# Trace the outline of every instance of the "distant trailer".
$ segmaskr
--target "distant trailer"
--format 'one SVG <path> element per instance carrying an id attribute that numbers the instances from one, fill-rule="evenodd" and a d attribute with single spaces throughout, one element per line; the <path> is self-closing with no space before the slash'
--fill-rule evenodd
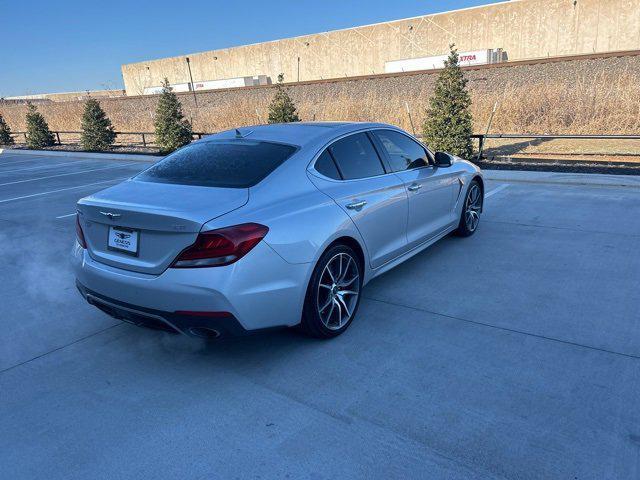
<path id="1" fill-rule="evenodd" d="M 439 69 L 444 68 L 445 61 L 449 55 L 440 55 L 434 56 L 397 60 L 389 61 L 385 62 L 385 73 L 395 73 L 426 70 Z M 507 53 L 501 49 L 488 49 L 486 50 L 479 50 L 467 52 L 459 52 L 459 64 L 462 66 L 471 66 L 505 62 L 507 59 Z"/>
<path id="2" fill-rule="evenodd" d="M 191 91 L 190 83 L 182 83 L 178 84 L 170 84 L 172 91 L 178 93 L 183 92 L 187 92 Z M 161 86 L 154 86 L 152 87 L 145 87 L 143 93 L 145 95 L 151 95 L 158 94 L 162 93 L 163 87 Z"/>
<path id="3" fill-rule="evenodd" d="M 270 77 L 264 75 L 252 76 L 206 81 L 194 83 L 195 91 L 233 88 L 262 85 L 266 85 L 271 84 Z"/>
<path id="4" fill-rule="evenodd" d="M 271 78 L 265 75 L 260 75 L 256 76 L 252 76 L 224 79 L 195 82 L 193 84 L 193 91 L 191 83 L 171 84 L 170 85 L 174 92 L 204 91 L 211 90 L 231 88 L 236 88 L 271 84 Z M 153 87 L 145 87 L 143 94 L 148 95 L 158 94 L 162 92 L 162 86 L 155 86 Z"/>

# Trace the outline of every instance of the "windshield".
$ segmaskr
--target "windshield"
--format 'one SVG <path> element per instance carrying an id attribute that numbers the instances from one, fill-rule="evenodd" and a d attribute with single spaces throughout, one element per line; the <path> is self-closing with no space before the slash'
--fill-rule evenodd
<path id="1" fill-rule="evenodd" d="M 296 147 L 277 143 L 243 140 L 233 140 L 229 141 L 215 141 L 194 143 L 171 154 L 134 178 L 141 181 L 230 188 L 247 188 L 255 185 L 280 165 L 296 151 Z"/>

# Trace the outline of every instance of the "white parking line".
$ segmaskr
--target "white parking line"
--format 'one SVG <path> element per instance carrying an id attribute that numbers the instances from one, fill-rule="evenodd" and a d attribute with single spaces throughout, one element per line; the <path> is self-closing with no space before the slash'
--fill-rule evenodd
<path id="1" fill-rule="evenodd" d="M 126 179 L 130 177 L 124 177 L 120 178 L 97 182 L 82 185 L 43 192 L 22 196 L 5 199 L 1 199 L 0 203 L 5 203 L 13 201 L 41 196 L 60 192 L 83 188 L 95 185 L 118 182 Z"/>
<path id="2" fill-rule="evenodd" d="M 79 164 L 80 162 L 76 160 L 71 162 L 55 164 L 35 166 L 36 167 L 31 167 L 9 170 L 0 170 L 0 175 L 6 173 L 12 173 L 16 172 L 25 171 L 45 169 L 53 168 L 75 164 Z"/>
<path id="3" fill-rule="evenodd" d="M 60 219 L 69 217 L 74 216 L 78 213 L 75 212 L 74 213 L 58 216 L 57 215 L 56 219 Z"/>
<path id="4" fill-rule="evenodd" d="M 42 160 L 47 160 L 47 158 L 42 156 L 36 157 L 32 157 L 24 159 L 14 160 L 16 159 L 6 159 L 1 156 L 0 155 L 0 160 L 7 160 L 3 162 L 0 162 L 0 166 L 5 165 L 10 165 L 27 163 Z"/>
<path id="5" fill-rule="evenodd" d="M 485 194 L 485 199 L 490 197 L 495 194 L 509 187 L 509 184 L 504 184 L 499 186 Z"/>
<path id="6" fill-rule="evenodd" d="M 4 186 L 16 184 L 24 183 L 46 179 L 80 174 L 90 172 L 114 169 L 120 168 L 126 166 L 133 165 L 130 163 L 123 165 L 105 167 L 94 169 L 82 170 L 80 171 L 39 177 L 16 181 L 3 183 L 0 183 L 0 186 Z"/>

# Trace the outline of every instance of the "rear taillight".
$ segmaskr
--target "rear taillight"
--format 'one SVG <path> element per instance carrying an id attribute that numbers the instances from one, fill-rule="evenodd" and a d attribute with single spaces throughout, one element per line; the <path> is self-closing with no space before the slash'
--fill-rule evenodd
<path id="1" fill-rule="evenodd" d="M 269 230 L 266 226 L 253 223 L 248 223 L 206 232 L 200 232 L 194 244 L 183 251 L 172 264 L 172 268 L 190 268 L 222 266 L 232 264 L 244 256 L 264 238 Z"/>
<path id="2" fill-rule="evenodd" d="M 83 232 L 81 225 L 80 226 L 79 214 L 76 214 L 76 228 L 77 240 L 79 244 L 83 249 L 87 249 L 87 246 Z"/>

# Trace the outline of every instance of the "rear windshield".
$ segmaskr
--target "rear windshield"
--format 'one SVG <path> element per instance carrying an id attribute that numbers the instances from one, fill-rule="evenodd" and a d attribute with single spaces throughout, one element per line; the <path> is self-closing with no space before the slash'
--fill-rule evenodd
<path id="1" fill-rule="evenodd" d="M 153 166 L 139 174 L 135 179 L 143 181 L 215 187 L 238 188 L 247 188 L 257 184 L 295 152 L 297 147 L 277 143 L 242 140 L 199 142 L 183 148 L 171 154 Z"/>

